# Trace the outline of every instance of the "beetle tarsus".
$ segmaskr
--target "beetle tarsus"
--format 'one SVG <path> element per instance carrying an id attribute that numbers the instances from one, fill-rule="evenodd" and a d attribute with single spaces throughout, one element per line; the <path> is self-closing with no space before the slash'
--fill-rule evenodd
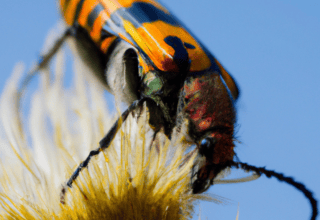
<path id="1" fill-rule="evenodd" d="M 62 186 L 62 189 L 60 195 L 60 203 L 64 205 L 65 203 L 65 196 L 67 188 L 66 186 Z"/>

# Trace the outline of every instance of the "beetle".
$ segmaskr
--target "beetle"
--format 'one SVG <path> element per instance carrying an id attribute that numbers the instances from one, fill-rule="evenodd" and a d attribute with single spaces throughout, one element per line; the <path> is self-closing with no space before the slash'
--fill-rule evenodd
<path id="1" fill-rule="evenodd" d="M 157 2 L 152 0 L 142 1 L 132 0 L 128 1 L 118 0 L 103 1 L 91 0 L 60 0 L 60 6 L 62 14 L 67 24 L 71 26 L 71 34 L 77 38 L 77 47 L 85 60 L 99 78 L 104 81 L 107 89 L 118 98 L 134 107 L 128 109 L 122 117 L 123 121 L 132 110 L 145 101 L 149 111 L 154 113 L 150 115 L 149 123 L 156 133 L 163 129 L 165 134 L 170 138 L 174 128 L 179 129 L 186 122 L 188 127 L 186 135 L 186 139 L 198 146 L 200 154 L 206 158 L 204 165 L 200 168 L 197 179 L 193 184 L 193 193 L 200 193 L 208 189 L 210 182 L 223 168 L 223 164 L 233 160 L 234 154 L 233 134 L 236 117 L 234 103 L 239 98 L 239 91 L 235 81 L 216 59 L 203 45 L 184 28 L 172 14 Z M 101 148 L 106 148 L 113 138 L 116 128 L 109 133 L 113 134 L 105 137 L 100 143 Z M 89 164 L 87 159 L 77 170 L 66 185 L 70 187 L 82 168 Z M 89 158 L 99 152 L 94 150 Z M 88 59 L 92 54 L 95 58 Z M 215 168 L 210 165 L 220 165 Z M 209 171 L 208 166 L 212 167 Z"/>
<path id="2" fill-rule="evenodd" d="M 215 177 L 223 170 L 228 167 L 239 167 L 249 171 L 253 171 L 259 175 L 264 174 L 268 177 L 273 176 L 294 186 L 305 194 L 312 204 L 313 210 L 313 219 L 317 215 L 316 202 L 311 193 L 303 185 L 284 175 L 238 162 L 234 162 L 234 125 L 236 121 L 236 115 L 235 104 L 239 97 L 239 90 L 237 84 L 233 78 L 212 54 L 163 6 L 154 0 L 59 0 L 61 15 L 69 27 L 50 50 L 44 55 L 32 73 L 44 67 L 63 43 L 68 36 L 75 39 L 76 46 L 84 62 L 91 68 L 93 73 L 103 82 L 107 90 L 129 106 L 101 141 L 98 149 L 91 151 L 88 157 L 79 166 L 68 181 L 66 186 L 70 187 L 83 168 L 87 167 L 92 156 L 107 148 L 123 122 L 131 112 L 140 107 L 145 102 L 150 112 L 149 123 L 154 130 L 155 136 L 161 129 L 171 139 L 174 129 L 180 130 L 183 126 L 187 127 L 185 135 L 186 140 L 196 145 L 199 155 L 206 158 L 195 173 L 196 177 L 191 186 L 193 193 L 201 193 L 207 190 L 214 182 Z M 61 202 L 63 202 L 66 188 L 62 188 Z"/>

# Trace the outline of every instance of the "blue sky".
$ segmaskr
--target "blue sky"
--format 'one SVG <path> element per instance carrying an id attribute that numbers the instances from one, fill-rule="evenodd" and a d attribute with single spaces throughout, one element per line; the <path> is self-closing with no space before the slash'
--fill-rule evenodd
<path id="1" fill-rule="evenodd" d="M 314 192 L 316 198 L 320 199 L 319 176 L 320 136 L 320 85 L 320 2 L 315 0 L 300 1 L 296 0 L 241 0 L 218 1 L 206 0 L 163 0 L 162 2 L 196 35 L 221 62 L 237 81 L 241 90 L 241 97 L 237 105 L 238 115 L 238 127 L 237 137 L 242 143 L 235 149 L 241 161 L 281 172 L 302 182 Z M 291 187 L 276 180 L 263 177 L 258 180 L 248 183 L 212 186 L 209 192 L 232 200 L 232 205 L 219 205 L 203 201 L 196 207 L 197 211 L 200 205 L 202 219 L 236 219 L 238 202 L 240 206 L 239 219 L 253 220 L 258 219 L 309 219 L 311 210 L 308 202 L 301 193 Z M 1 29 L 0 42 L 0 63 L 1 67 L 0 86 L 1 91 L 16 62 L 21 60 L 29 67 L 37 58 L 49 29 L 55 25 L 60 17 L 56 8 L 56 2 L 52 0 L 47 1 L 39 0 L 28 1 L 22 0 L 12 0 L 1 3 L 0 12 L 0 25 Z"/>

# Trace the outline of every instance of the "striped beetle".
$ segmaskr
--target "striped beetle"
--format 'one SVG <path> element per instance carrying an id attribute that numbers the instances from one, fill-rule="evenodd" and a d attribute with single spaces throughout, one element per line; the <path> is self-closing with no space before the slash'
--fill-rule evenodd
<path id="1" fill-rule="evenodd" d="M 43 56 L 34 72 L 45 66 L 63 43 L 67 37 L 72 37 L 75 41 L 83 60 L 106 86 L 107 90 L 128 104 L 128 108 L 101 141 L 98 149 L 91 151 L 86 160 L 82 162 L 66 184 L 70 187 L 79 174 L 82 168 L 86 167 L 92 157 L 109 146 L 122 122 L 126 120 L 127 115 L 146 101 L 150 113 L 149 123 L 156 133 L 162 129 L 170 139 L 174 128 L 179 129 L 187 121 L 186 139 L 197 146 L 199 154 L 205 157 L 205 161 L 196 172 L 196 179 L 192 184 L 193 193 L 200 193 L 205 191 L 212 185 L 217 174 L 228 167 L 239 167 L 243 169 L 253 171 L 259 175 L 264 174 L 268 177 L 274 176 L 279 180 L 289 183 L 304 193 L 309 200 L 313 208 L 312 220 L 316 218 L 317 212 L 316 206 L 317 202 L 303 184 L 296 182 L 292 179 L 275 172 L 233 161 L 235 155 L 233 137 L 236 117 L 234 105 L 239 96 L 239 90 L 234 80 L 210 52 L 189 32 L 179 22 L 168 10 L 154 0 L 60 0 L 60 9 L 65 21 L 70 26 L 63 35 L 47 53 Z M 62 189 L 62 201 L 66 189 Z"/>
<path id="2" fill-rule="evenodd" d="M 234 103 L 239 95 L 239 91 L 234 80 L 216 59 L 207 51 L 205 47 L 190 34 L 165 8 L 155 1 L 122 1 L 116 0 L 107 1 L 85 0 L 61 0 L 60 5 L 62 13 L 67 24 L 71 26 L 69 34 L 77 38 L 77 46 L 86 62 L 94 71 L 99 78 L 104 81 L 107 89 L 118 98 L 130 105 L 129 109 L 122 115 L 123 120 L 134 109 L 145 101 L 151 113 L 149 123 L 156 133 L 163 129 L 167 136 L 171 137 L 173 128 L 179 128 L 187 119 L 188 125 L 186 139 L 198 145 L 199 153 L 206 157 L 206 161 L 197 174 L 197 179 L 193 184 L 193 193 L 200 193 L 207 190 L 215 176 L 225 167 L 226 162 L 233 161 L 234 153 L 233 137 L 235 118 Z M 100 143 L 101 148 L 106 148 L 115 135 L 118 122 Z M 91 157 L 99 152 L 98 150 L 90 153 L 89 157 L 80 166 L 68 182 L 67 186 L 71 187 L 73 181 L 78 175 L 82 167 L 86 167 Z"/>

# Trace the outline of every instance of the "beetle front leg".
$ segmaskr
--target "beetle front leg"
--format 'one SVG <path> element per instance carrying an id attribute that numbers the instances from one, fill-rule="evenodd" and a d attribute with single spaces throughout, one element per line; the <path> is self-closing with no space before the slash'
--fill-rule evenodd
<path id="1" fill-rule="evenodd" d="M 72 188 L 72 184 L 74 181 L 79 175 L 82 169 L 87 167 L 92 157 L 99 154 L 100 152 L 109 147 L 111 142 L 114 138 L 117 132 L 121 126 L 122 124 L 127 118 L 130 113 L 131 112 L 139 106 L 141 106 L 146 99 L 147 98 L 143 98 L 143 99 L 136 101 L 132 104 L 131 104 L 127 110 L 125 110 L 102 140 L 99 143 L 100 147 L 96 149 L 91 151 L 85 160 L 81 163 L 80 164 L 72 175 L 69 179 L 66 185 L 62 189 L 60 195 L 60 202 L 65 205 L 65 194 L 67 190 L 67 187 Z"/>

